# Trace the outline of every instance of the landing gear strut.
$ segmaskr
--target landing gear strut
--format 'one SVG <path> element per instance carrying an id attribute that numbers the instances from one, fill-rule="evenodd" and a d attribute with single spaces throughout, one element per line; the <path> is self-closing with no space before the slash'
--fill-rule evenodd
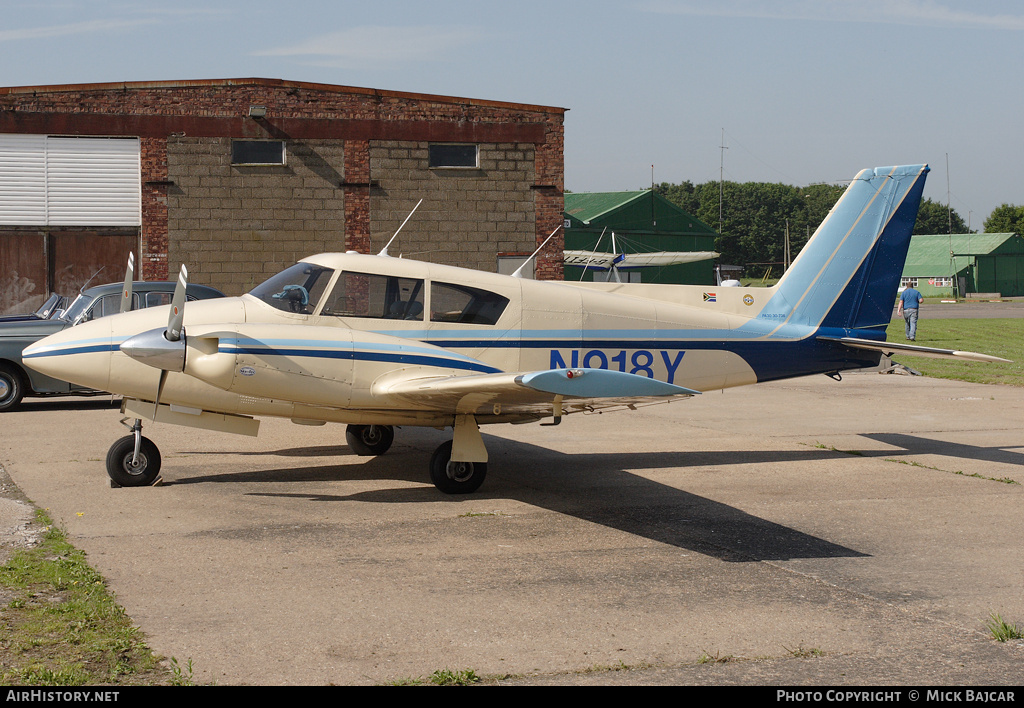
<path id="1" fill-rule="evenodd" d="M 142 426 L 140 419 L 135 419 L 134 424 L 130 426 L 131 434 L 116 441 L 109 449 L 106 460 L 107 472 L 114 484 L 123 487 L 151 486 L 158 479 L 161 466 L 161 457 L 158 449 L 152 441 L 141 435 Z"/>

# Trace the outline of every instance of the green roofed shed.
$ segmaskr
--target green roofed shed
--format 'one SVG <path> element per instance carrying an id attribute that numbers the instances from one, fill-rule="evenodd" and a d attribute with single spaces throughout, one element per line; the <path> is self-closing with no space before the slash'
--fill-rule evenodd
<path id="1" fill-rule="evenodd" d="M 717 233 L 709 226 L 651 190 L 591 193 L 565 193 L 564 198 L 565 249 L 567 253 L 576 252 L 576 257 L 566 256 L 565 280 L 605 280 L 609 278 L 609 269 L 600 267 L 600 261 L 595 254 L 606 253 L 627 254 L 618 264 L 621 281 L 656 283 L 715 284 L 713 256 L 685 263 L 631 267 L 629 254 L 670 252 L 707 255 L 713 253 Z"/>
<path id="2" fill-rule="evenodd" d="M 1024 296 L 1024 238 L 1014 233 L 981 233 L 977 234 L 931 235 L 916 235 L 912 237 L 904 269 L 901 287 L 914 286 L 924 295 L 949 297 L 976 294 L 998 294 L 1004 297 Z"/>

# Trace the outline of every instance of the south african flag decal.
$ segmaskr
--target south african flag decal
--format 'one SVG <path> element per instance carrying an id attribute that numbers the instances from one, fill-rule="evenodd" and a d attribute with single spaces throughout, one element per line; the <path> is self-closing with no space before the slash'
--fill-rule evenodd
<path id="1" fill-rule="evenodd" d="M 716 294 L 712 293 L 705 292 L 703 295 L 703 302 L 716 302 Z"/>

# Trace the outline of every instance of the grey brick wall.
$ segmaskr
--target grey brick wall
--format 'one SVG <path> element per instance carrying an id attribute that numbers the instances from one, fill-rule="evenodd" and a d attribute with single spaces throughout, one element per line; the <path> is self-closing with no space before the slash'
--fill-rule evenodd
<path id="1" fill-rule="evenodd" d="M 241 294 L 271 275 L 306 256 L 325 251 L 344 250 L 343 152 L 341 141 L 287 141 L 285 166 L 232 166 L 230 138 L 172 138 L 168 143 L 168 179 L 173 183 L 168 190 L 168 224 L 170 273 L 176 273 L 180 263 L 188 265 L 191 281 L 215 286 L 230 295 Z"/>
<path id="2" fill-rule="evenodd" d="M 392 255 L 494 272 L 497 268 L 496 253 L 531 253 L 535 247 L 535 206 L 534 202 L 535 158 L 533 144 L 480 144 L 480 165 L 478 169 L 428 168 L 428 142 L 396 141 L 370 141 L 370 174 L 376 185 L 370 198 L 370 227 L 373 253 L 381 250 L 421 198 L 423 202 L 388 251 Z"/>

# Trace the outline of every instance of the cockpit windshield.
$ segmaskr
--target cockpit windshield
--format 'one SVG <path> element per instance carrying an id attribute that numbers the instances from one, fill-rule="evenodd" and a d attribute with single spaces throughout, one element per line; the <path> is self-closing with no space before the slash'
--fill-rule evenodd
<path id="1" fill-rule="evenodd" d="M 313 314 L 333 274 L 333 269 L 300 262 L 265 281 L 250 292 L 251 295 L 282 311 L 304 314 Z"/>

